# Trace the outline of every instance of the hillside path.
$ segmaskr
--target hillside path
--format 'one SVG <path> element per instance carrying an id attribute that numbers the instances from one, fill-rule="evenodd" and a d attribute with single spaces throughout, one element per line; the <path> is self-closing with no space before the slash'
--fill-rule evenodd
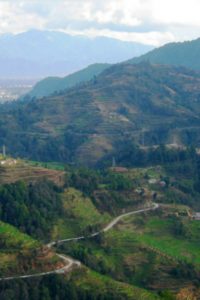
<path id="1" fill-rule="evenodd" d="M 110 230 L 125 217 L 136 214 L 138 214 L 146 212 L 155 210 L 159 208 L 159 204 L 155 203 L 152 203 L 152 205 L 148 207 L 138 210 L 122 214 L 115 218 L 105 227 L 100 231 L 94 233 L 88 236 L 80 236 L 78 237 L 65 239 L 51 242 L 46 245 L 49 249 L 56 245 L 61 244 L 72 241 L 77 241 L 97 236 L 104 232 L 106 232 Z M 26 279 L 30 278 L 46 276 L 52 274 L 64 274 L 70 271 L 71 271 L 72 267 L 75 266 L 79 267 L 81 266 L 81 262 L 73 259 L 73 258 L 66 256 L 62 254 L 57 254 L 57 256 L 61 258 L 66 264 L 64 267 L 47 272 L 43 272 L 34 274 L 20 275 L 0 278 L 0 281 L 7 281 L 17 279 Z"/>

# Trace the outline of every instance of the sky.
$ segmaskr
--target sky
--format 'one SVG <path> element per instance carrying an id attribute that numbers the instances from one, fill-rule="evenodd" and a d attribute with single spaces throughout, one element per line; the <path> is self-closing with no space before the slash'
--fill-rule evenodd
<path id="1" fill-rule="evenodd" d="M 72 35 L 82 34 L 92 38 L 98 36 L 104 36 L 111 37 L 126 41 L 133 41 L 156 46 L 160 46 L 169 42 L 191 40 L 200 37 L 200 0 L 21 0 L 0 0 L 0 34 L 11 33 L 15 34 L 33 29 L 62 31 Z"/>

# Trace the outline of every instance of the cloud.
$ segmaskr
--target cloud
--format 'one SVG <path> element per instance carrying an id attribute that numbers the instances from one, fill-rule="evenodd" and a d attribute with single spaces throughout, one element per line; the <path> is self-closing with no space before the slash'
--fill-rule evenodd
<path id="1" fill-rule="evenodd" d="M 172 33 L 168 32 L 161 33 L 157 31 L 152 31 L 143 33 L 137 32 L 131 32 L 115 31 L 108 29 L 101 29 L 91 28 L 83 30 L 74 30 L 70 28 L 69 28 L 65 30 L 60 30 L 68 34 L 73 35 L 85 35 L 92 38 L 99 36 L 103 36 L 121 40 L 125 41 L 129 41 L 136 42 L 149 45 L 159 46 L 164 44 L 168 42 L 172 42 L 174 41 L 174 37 Z"/>
<path id="2" fill-rule="evenodd" d="M 84 34 L 90 36 L 98 36 L 102 35 L 109 36 L 124 40 L 137 41 L 157 46 L 167 42 L 184 40 L 198 37 L 199 33 L 200 23 L 199 13 L 200 9 L 200 0 L 103 0 L 99 1 L 95 0 L 30 0 L 0 0 L 0 33 L 11 32 L 15 33 L 28 30 L 33 28 L 37 29 L 56 30 L 64 31 L 73 34 Z"/>
<path id="3" fill-rule="evenodd" d="M 169 0 L 165 1 L 157 0 L 153 0 L 152 3 L 152 14 L 153 20 L 162 23 L 170 25 L 179 26 L 183 25 L 184 26 L 192 25 L 195 26 L 200 26 L 200 20 L 199 16 L 200 6 L 200 1 L 198 0 Z"/>
<path id="4" fill-rule="evenodd" d="M 32 28 L 37 24 L 37 28 L 44 28 L 44 26 L 45 20 L 43 19 L 38 15 L 33 12 L 29 12 L 28 14 L 25 14 L 23 9 L 19 5 L 15 5 L 14 2 L 10 1 L 1 1 L 0 4 L 0 33 L 5 33 L 10 32 L 14 33 L 24 31 L 24 30 Z"/>

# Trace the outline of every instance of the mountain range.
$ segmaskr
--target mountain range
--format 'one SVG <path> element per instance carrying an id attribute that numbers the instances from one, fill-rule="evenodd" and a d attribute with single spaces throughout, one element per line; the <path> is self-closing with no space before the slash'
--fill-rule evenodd
<path id="1" fill-rule="evenodd" d="M 149 52 L 148 53 L 133 59 L 129 60 L 129 63 L 137 63 L 145 61 L 152 63 L 159 64 L 165 64 L 169 65 L 182 66 L 195 70 L 199 71 L 200 69 L 200 58 L 199 60 L 200 52 L 200 38 L 198 38 L 198 39 L 190 41 L 171 43 L 165 45 L 159 48 L 153 50 Z"/>
<path id="2" fill-rule="evenodd" d="M 0 156 L 0 300 L 91 299 L 162 300 L 174 300 L 199 299 L 200 291 L 199 253 L 200 165 L 199 149 L 200 145 L 200 73 L 197 65 L 191 63 L 194 58 L 198 61 L 199 52 L 187 48 L 192 42 L 165 46 L 137 59 L 115 64 L 93 64 L 64 78 L 50 77 L 38 82 L 30 94 L 17 101 L 0 105 L 0 146 L 5 145 L 3 152 Z M 146 57 L 163 58 L 161 64 Z M 174 63 L 168 62 L 170 57 L 174 59 Z M 174 49 L 165 53 L 166 48 Z M 180 53 L 184 53 L 185 61 Z"/>
<path id="3" fill-rule="evenodd" d="M 162 47 L 153 50 L 141 56 L 133 58 L 124 63 L 131 63 L 150 62 L 153 64 L 163 64 L 170 65 L 181 66 L 192 69 L 198 71 L 200 70 L 199 56 L 200 54 L 200 39 L 197 40 L 179 43 L 169 43 Z M 83 82 L 89 81 L 95 76 L 99 75 L 101 71 L 109 67 L 111 65 L 101 64 L 95 64 L 75 73 L 70 75 L 63 78 L 53 77 L 47 78 L 37 83 L 29 94 L 32 97 L 40 97 L 47 96 L 57 91 L 61 91 L 72 87 Z"/>
<path id="4" fill-rule="evenodd" d="M 120 147 L 129 140 L 140 146 L 148 146 L 173 143 L 181 145 L 188 145 L 192 144 L 199 145 L 200 141 L 198 132 L 200 127 L 200 74 L 182 67 L 165 66 L 146 63 L 136 64 L 124 64 L 114 65 L 89 82 L 60 93 L 44 98 L 21 102 L 2 107 L 0 118 L 0 143 L 6 145 L 12 154 L 27 157 L 32 159 L 62 161 L 79 164 L 94 166 L 110 155 L 117 155 Z"/>
<path id="5" fill-rule="evenodd" d="M 65 76 L 96 62 L 101 63 L 116 63 L 142 54 L 148 51 L 154 47 L 132 42 L 125 42 L 118 40 L 104 37 L 90 38 L 82 36 L 71 36 L 62 32 L 30 30 L 30 31 L 14 35 L 12 34 L 0 35 L 0 63 L 1 67 L 0 74 L 0 78 L 14 79 L 29 78 L 40 78 L 50 76 Z"/>

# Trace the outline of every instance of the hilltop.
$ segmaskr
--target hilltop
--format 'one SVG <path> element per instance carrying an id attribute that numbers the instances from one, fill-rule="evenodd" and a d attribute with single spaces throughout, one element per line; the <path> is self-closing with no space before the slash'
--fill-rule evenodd
<path id="1" fill-rule="evenodd" d="M 31 182 L 33 183 L 38 181 L 39 180 L 43 180 L 45 179 L 53 181 L 55 184 L 59 185 L 63 185 L 64 179 L 64 171 L 45 168 L 45 164 L 41 165 L 37 163 L 31 162 L 27 162 L 19 159 L 15 159 L 7 157 L 7 158 L 0 157 L 0 184 L 8 184 L 13 183 L 17 181 Z"/>
<path id="2" fill-rule="evenodd" d="M 149 62 L 153 64 L 160 64 L 180 66 L 199 71 L 200 69 L 199 61 L 200 43 L 200 39 L 179 43 L 169 43 L 161 47 L 152 50 L 148 52 L 143 55 L 134 57 L 124 63 L 132 63 Z M 47 96 L 55 92 L 63 91 L 76 85 L 90 80 L 101 73 L 104 70 L 110 66 L 112 66 L 108 64 L 94 64 L 84 69 L 63 78 L 54 77 L 46 78 L 35 85 L 32 90 L 28 95 L 32 97 L 38 97 Z"/>
<path id="3" fill-rule="evenodd" d="M 85 82 L 89 81 L 93 79 L 111 65 L 107 64 L 93 64 L 84 69 L 67 76 L 63 78 L 57 77 L 49 77 L 42 80 L 37 83 L 36 84 L 33 88 L 26 96 L 41 98 L 41 97 L 48 96 L 56 92 L 58 93 L 61 91 L 66 90 L 84 82 Z"/>
<path id="4" fill-rule="evenodd" d="M 170 43 L 158 48 L 152 50 L 148 52 L 143 55 L 134 57 L 124 63 L 135 63 L 148 62 L 154 64 L 161 64 L 178 66 L 182 66 L 191 69 L 199 71 L 200 70 L 200 66 L 198 63 L 199 59 L 200 43 L 200 39 L 179 43 Z M 78 84 L 81 84 L 90 80 L 101 73 L 105 69 L 110 67 L 112 65 L 106 64 L 95 64 L 91 65 L 84 69 L 67 76 L 63 78 L 55 77 L 48 77 L 43 80 L 39 81 L 27 95 L 31 97 L 39 97 L 48 96 L 53 93 L 65 90 L 74 86 Z"/>
<path id="5" fill-rule="evenodd" d="M 160 144 L 199 145 L 198 135 L 200 120 L 199 92 L 200 74 L 180 67 L 156 65 L 143 63 L 137 65 L 127 64 L 114 66 L 104 71 L 94 80 L 79 87 L 75 87 L 59 94 L 40 99 L 36 99 L 28 102 L 2 106 L 0 118 L 0 143 L 6 145 L 12 154 L 38 160 L 46 161 L 50 160 L 94 166 L 111 155 L 117 155 L 121 148 L 126 146 L 128 141 L 140 146 L 151 146 Z"/>
<path id="6" fill-rule="evenodd" d="M 187 68 L 199 71 L 200 69 L 200 62 L 199 58 L 200 48 L 200 38 L 198 38 L 198 39 L 190 41 L 182 42 L 170 43 L 158 48 L 151 51 L 146 54 L 130 60 L 127 62 L 132 63 L 149 62 L 155 64 L 162 64 L 180 66 L 187 67 Z"/>

